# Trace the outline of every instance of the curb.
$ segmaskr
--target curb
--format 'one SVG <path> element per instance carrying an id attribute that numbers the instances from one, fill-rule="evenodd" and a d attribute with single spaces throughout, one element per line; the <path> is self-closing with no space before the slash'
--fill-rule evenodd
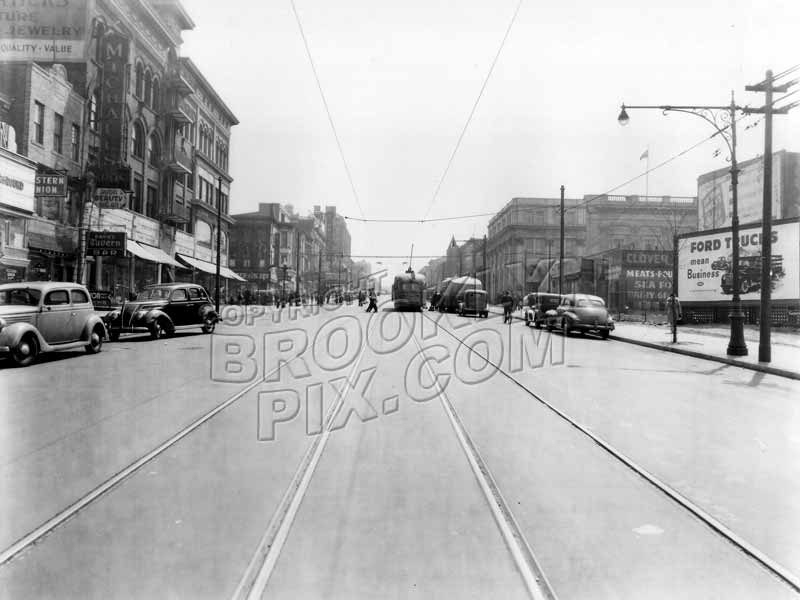
<path id="1" fill-rule="evenodd" d="M 800 373 L 793 371 L 765 365 L 748 363 L 728 358 L 685 349 L 666 346 L 656 343 L 643 341 L 617 335 L 613 333 L 608 336 L 610 340 L 618 341 L 658 350 L 665 351 L 697 358 L 721 363 L 742 368 L 765 373 L 800 381 Z M 514 319 L 522 320 L 524 318 L 514 315 Z M 503 313 L 494 313 L 501 315 Z"/>
<path id="2" fill-rule="evenodd" d="M 800 380 L 800 373 L 783 369 L 760 364 L 755 364 L 747 363 L 733 359 L 703 353 L 685 349 L 666 346 L 660 344 L 638 340 L 611 334 L 608 339 L 660 350 L 716 362 L 751 370 L 779 376 L 796 380 Z"/>

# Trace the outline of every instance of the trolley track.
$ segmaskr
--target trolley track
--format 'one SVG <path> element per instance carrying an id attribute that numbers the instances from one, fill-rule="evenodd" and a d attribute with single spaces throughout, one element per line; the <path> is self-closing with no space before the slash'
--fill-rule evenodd
<path id="1" fill-rule="evenodd" d="M 654 488 L 663 496 L 679 506 L 696 519 L 782 582 L 796 592 L 800 592 L 800 578 L 771 557 L 737 534 L 709 513 L 611 444 L 599 436 L 586 426 L 544 398 L 479 351 L 468 347 L 458 335 L 442 324 L 441 319 L 432 319 L 422 312 L 422 318 L 429 320 L 435 328 L 439 328 L 459 345 L 464 347 L 490 365 L 503 377 L 523 392 L 532 398 L 562 421 L 601 448 L 606 454 Z M 542 331 L 540 335 L 550 335 Z"/>

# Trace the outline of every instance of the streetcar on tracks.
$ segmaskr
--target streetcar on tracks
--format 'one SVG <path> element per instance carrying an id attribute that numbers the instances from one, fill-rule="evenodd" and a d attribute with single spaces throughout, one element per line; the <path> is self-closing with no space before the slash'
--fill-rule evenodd
<path id="1" fill-rule="evenodd" d="M 399 311 L 402 310 L 421 311 L 425 301 L 424 298 L 426 283 L 425 276 L 416 274 L 410 267 L 406 272 L 400 274 L 395 277 L 391 290 L 394 309 Z"/>

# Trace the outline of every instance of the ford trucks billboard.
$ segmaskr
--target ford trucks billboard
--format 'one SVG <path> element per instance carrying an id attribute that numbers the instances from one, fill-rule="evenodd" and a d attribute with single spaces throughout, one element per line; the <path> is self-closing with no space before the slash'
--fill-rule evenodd
<path id="1" fill-rule="evenodd" d="M 716 302 L 730 300 L 734 291 L 731 267 L 732 261 L 732 237 L 730 228 L 692 234 L 679 237 L 678 284 L 678 295 L 683 302 Z M 771 291 L 773 300 L 795 300 L 800 298 L 800 220 L 789 222 L 775 222 L 772 228 L 772 257 L 770 269 Z M 740 227 L 739 291 L 742 301 L 760 299 L 762 262 L 761 247 L 762 230 L 760 225 Z"/>

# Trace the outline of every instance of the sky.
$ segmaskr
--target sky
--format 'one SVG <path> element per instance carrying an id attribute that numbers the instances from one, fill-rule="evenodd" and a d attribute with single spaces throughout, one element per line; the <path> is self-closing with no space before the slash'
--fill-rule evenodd
<path id="1" fill-rule="evenodd" d="M 620 105 L 726 105 L 734 91 L 737 105 L 760 107 L 765 96 L 743 89 L 762 80 L 768 68 L 778 73 L 800 63 L 797 25 L 800 21 L 798 0 L 719 0 L 656 2 L 570 0 L 554 4 L 525 0 L 402 0 L 295 0 L 294 5 L 320 82 L 318 87 L 291 0 L 244 1 L 182 0 L 197 27 L 185 33 L 181 55 L 190 56 L 240 121 L 231 134 L 231 213 L 255 211 L 260 201 L 292 204 L 301 215 L 318 205 L 335 205 L 341 215 L 365 219 L 432 219 L 496 212 L 514 197 L 557 197 L 563 184 L 568 198 L 605 193 L 695 196 L 699 174 L 728 166 L 725 142 L 717 137 L 645 176 L 647 162 L 639 157 L 648 148 L 651 169 L 713 134 L 711 126 L 692 116 L 651 110 L 630 111 L 631 123 L 623 128 L 617 122 Z M 398 258 L 365 258 L 377 268 L 401 271 L 413 244 L 413 268 L 420 269 L 430 257 L 444 254 L 448 242 L 486 234 L 489 216 L 431 223 L 370 223 L 348 220 L 354 257 L 388 255 Z M 737 155 L 741 162 L 764 152 L 764 126 L 756 114 L 739 122 Z M 800 106 L 788 115 L 775 117 L 773 148 L 800 152 Z"/>

